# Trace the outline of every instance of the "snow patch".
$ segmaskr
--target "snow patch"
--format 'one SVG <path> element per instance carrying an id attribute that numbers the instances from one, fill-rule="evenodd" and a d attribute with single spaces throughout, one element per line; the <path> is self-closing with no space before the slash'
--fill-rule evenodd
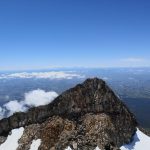
<path id="1" fill-rule="evenodd" d="M 10 136 L 9 134 L 6 140 L 3 144 L 0 145 L 0 150 L 16 150 L 18 147 L 19 146 L 18 141 L 21 137 L 23 135 L 24 129 L 23 127 L 22 127 L 18 129 L 14 129 L 13 128 L 12 133 Z"/>
<path id="2" fill-rule="evenodd" d="M 41 144 L 41 139 L 36 139 L 38 140 L 33 140 L 31 146 L 30 145 L 30 150 L 38 150 L 38 149 Z"/>
<path id="3" fill-rule="evenodd" d="M 69 147 L 64 150 L 73 150 L 68 146 Z"/>
<path id="4" fill-rule="evenodd" d="M 97 150 L 101 150 L 98 146 L 94 149 Z"/>
<path id="5" fill-rule="evenodd" d="M 132 142 L 129 144 L 124 145 L 119 149 L 124 150 L 148 150 L 146 149 L 150 147 L 150 137 L 149 137 L 143 133 L 138 129 L 137 130 L 137 131 Z M 7 139 L 6 140 L 3 144 L 0 145 L 0 150 L 16 150 L 18 148 L 19 144 L 18 142 L 22 135 L 23 135 L 24 129 L 22 126 L 21 128 L 17 129 L 13 129 L 11 135 L 8 135 Z M 33 140 L 31 146 L 30 145 L 30 150 L 38 150 L 38 149 L 41 144 L 41 139 L 36 139 L 38 140 Z M 65 150 L 72 150 L 69 145 Z M 98 146 L 94 149 L 96 150 L 100 150 L 100 148 Z"/>
<path id="6" fill-rule="evenodd" d="M 133 139 L 132 143 L 124 145 L 119 149 L 123 150 L 148 150 L 146 149 L 150 148 L 150 137 L 149 137 L 143 133 L 138 129 L 137 130 L 137 131 L 135 135 L 134 136 L 134 141 Z"/>
<path id="7" fill-rule="evenodd" d="M 98 145 L 95 149 L 96 150 L 102 150 L 100 149 L 99 149 Z M 69 147 L 64 150 L 73 150 Z"/>

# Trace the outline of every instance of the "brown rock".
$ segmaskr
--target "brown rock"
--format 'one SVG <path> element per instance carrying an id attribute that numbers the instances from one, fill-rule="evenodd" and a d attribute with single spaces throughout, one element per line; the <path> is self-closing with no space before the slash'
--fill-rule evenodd
<path id="1" fill-rule="evenodd" d="M 104 81 L 97 78 L 92 79 L 88 79 L 82 84 L 80 84 L 70 89 L 63 93 L 58 97 L 51 103 L 45 106 L 30 109 L 27 113 L 17 113 L 10 117 L 6 119 L 0 120 L 0 135 L 7 135 L 11 129 L 23 126 L 25 126 L 25 130 L 23 135 L 19 142 L 20 144 L 18 150 L 28 150 L 30 146 L 33 139 L 41 139 L 42 141 L 41 145 L 39 149 L 42 150 L 60 150 L 64 149 L 69 145 L 72 149 L 85 150 L 94 150 L 97 145 L 102 149 L 115 149 L 126 143 L 130 142 L 136 130 L 137 123 L 135 117 L 123 103 L 106 84 Z"/>

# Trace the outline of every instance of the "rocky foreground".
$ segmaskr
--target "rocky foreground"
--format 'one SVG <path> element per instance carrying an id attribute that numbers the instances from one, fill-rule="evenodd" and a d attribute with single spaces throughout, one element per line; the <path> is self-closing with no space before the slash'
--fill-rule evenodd
<path id="1" fill-rule="evenodd" d="M 64 150 L 68 145 L 71 149 L 78 150 L 94 150 L 98 146 L 102 150 L 116 150 L 123 145 L 131 142 L 134 135 L 136 131 L 137 123 L 135 117 L 123 103 L 106 84 L 103 80 L 96 78 L 92 79 L 88 79 L 83 83 L 76 86 L 70 89 L 63 93 L 58 97 L 51 103 L 45 106 L 42 106 L 30 109 L 27 113 L 17 113 L 12 116 L 8 118 L 2 119 L 0 122 L 0 140 L 1 144 L 3 143 L 11 130 L 20 127 L 24 127 L 23 134 L 19 140 L 17 150 L 29 150 L 31 147 L 32 141 L 40 139 L 41 143 L 38 147 L 39 150 Z"/>

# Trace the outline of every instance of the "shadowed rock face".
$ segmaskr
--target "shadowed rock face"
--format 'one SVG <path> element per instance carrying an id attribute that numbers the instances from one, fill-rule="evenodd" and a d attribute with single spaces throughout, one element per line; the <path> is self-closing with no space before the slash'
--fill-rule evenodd
<path id="1" fill-rule="evenodd" d="M 130 142 L 131 139 L 136 130 L 137 123 L 133 115 L 114 93 L 106 84 L 104 81 L 97 78 L 92 79 L 88 79 L 82 84 L 80 84 L 71 89 L 70 89 L 63 93 L 58 97 L 51 103 L 45 106 L 38 107 L 30 109 L 27 113 L 17 113 L 10 117 L 0 121 L 0 135 L 7 135 L 10 130 L 17 127 L 26 126 L 26 129 L 35 124 L 38 126 L 38 131 L 32 138 L 38 138 L 42 139 L 41 150 L 54 149 L 63 149 L 69 145 L 72 147 L 78 146 L 78 149 L 89 149 L 87 148 L 94 149 L 98 145 L 103 149 L 106 145 L 111 145 L 115 147 L 121 146 L 122 144 Z M 35 126 L 35 130 L 37 129 Z M 51 134 L 49 133 L 54 132 Z"/>

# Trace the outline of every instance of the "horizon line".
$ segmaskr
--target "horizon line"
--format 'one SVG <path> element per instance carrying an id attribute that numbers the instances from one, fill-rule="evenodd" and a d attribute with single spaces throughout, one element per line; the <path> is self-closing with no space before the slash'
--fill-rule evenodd
<path id="1" fill-rule="evenodd" d="M 128 69 L 132 68 L 130 69 L 146 68 L 150 68 L 150 66 L 102 66 L 104 67 L 100 66 L 95 67 L 93 66 L 94 67 L 79 66 L 74 66 L 70 67 L 72 66 L 67 66 L 63 67 L 59 66 L 61 67 L 53 67 L 43 68 L 45 67 L 41 68 L 43 67 L 39 68 L 32 68 L 16 69 L 18 68 L 14 69 L 16 68 L 12 69 L 0 69 L 0 72 L 6 72 L 6 71 L 10 72 L 15 71 L 20 71 L 18 72 L 23 71 L 41 71 L 39 70 L 43 71 L 46 70 L 44 71 L 48 70 L 46 71 L 50 70 L 67 69 Z"/>

